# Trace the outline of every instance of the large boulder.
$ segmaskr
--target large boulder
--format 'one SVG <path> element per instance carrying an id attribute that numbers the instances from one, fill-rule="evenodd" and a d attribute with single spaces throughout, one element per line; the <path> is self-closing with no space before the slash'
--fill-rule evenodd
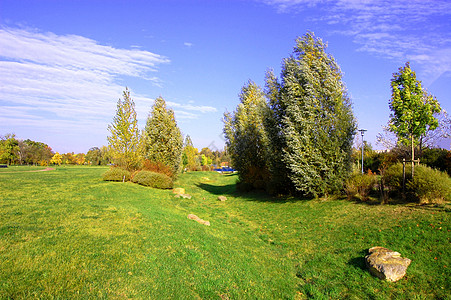
<path id="1" fill-rule="evenodd" d="M 369 253 L 365 258 L 366 264 L 368 268 L 370 273 L 379 278 L 388 281 L 395 282 L 405 276 L 407 268 L 410 265 L 411 261 L 410 259 L 401 257 L 401 254 L 395 251 L 390 250 L 386 248 L 377 246 L 369 249 Z"/>

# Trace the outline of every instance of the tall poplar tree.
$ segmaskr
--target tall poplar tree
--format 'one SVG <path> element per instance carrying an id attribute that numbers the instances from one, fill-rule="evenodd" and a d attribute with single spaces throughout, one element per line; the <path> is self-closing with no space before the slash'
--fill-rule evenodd
<path id="1" fill-rule="evenodd" d="M 117 105 L 117 111 L 112 123 L 107 127 L 111 135 L 107 137 L 113 162 L 117 165 L 128 170 L 132 170 L 139 167 L 141 157 L 140 144 L 140 138 L 137 119 L 137 115 L 135 109 L 135 104 L 130 96 L 130 92 L 127 87 L 123 94 L 123 100 L 119 99 Z"/>
<path id="2" fill-rule="evenodd" d="M 256 188 L 264 188 L 265 182 L 269 176 L 266 161 L 267 142 L 263 123 L 268 113 L 268 107 L 265 99 L 265 95 L 261 89 L 255 82 L 249 81 L 242 89 L 239 95 L 240 102 L 236 110 L 233 114 L 227 113 L 224 116 L 224 132 L 226 139 L 227 148 L 231 156 L 233 167 L 239 171 L 239 176 L 240 182 L 245 183 Z"/>
<path id="3" fill-rule="evenodd" d="M 392 95 L 389 106 L 392 111 L 389 123 L 389 130 L 395 133 L 398 138 L 398 142 L 405 144 L 410 144 L 411 148 L 411 155 L 412 177 L 414 173 L 414 157 L 415 159 L 414 147 L 420 140 L 429 131 L 435 130 L 439 124 L 434 115 L 440 112 L 441 108 L 436 98 L 429 94 L 422 88 L 421 81 L 416 79 L 416 73 L 412 71 L 408 62 L 403 67 L 399 68 L 398 72 L 394 73 L 391 81 Z"/>
<path id="4" fill-rule="evenodd" d="M 265 92 L 269 102 L 269 112 L 264 121 L 265 131 L 268 143 L 267 158 L 267 163 L 270 173 L 270 177 L 267 186 L 267 191 L 273 194 L 288 194 L 294 191 L 294 186 L 289 177 L 290 170 L 284 160 L 284 149 L 286 149 L 286 144 L 285 139 L 282 133 L 282 125 L 285 114 L 285 108 L 280 100 L 281 93 L 280 92 L 281 85 L 279 83 L 277 78 L 274 74 L 273 70 L 268 70 L 266 74 L 266 81 Z"/>
<path id="5" fill-rule="evenodd" d="M 165 100 L 161 97 L 158 97 L 155 102 L 147 119 L 146 126 L 144 130 L 144 152 L 145 158 L 152 162 L 158 163 L 162 163 L 171 169 L 175 177 L 181 170 L 183 143 L 183 138 L 180 130 L 177 126 L 173 110 L 167 109 Z"/>
<path id="6" fill-rule="evenodd" d="M 340 69 L 332 56 L 326 53 L 326 45 L 310 31 L 301 38 L 298 38 L 292 55 L 283 61 L 280 84 L 271 73 L 267 77 L 267 85 L 275 126 L 273 130 L 277 132 L 272 137 L 273 150 L 282 152 L 282 160 L 288 171 L 288 176 L 297 191 L 302 194 L 315 197 L 331 193 L 340 189 L 345 178 L 349 175 L 352 144 L 356 128 L 355 121 L 351 107 L 351 102 L 347 94 Z"/>

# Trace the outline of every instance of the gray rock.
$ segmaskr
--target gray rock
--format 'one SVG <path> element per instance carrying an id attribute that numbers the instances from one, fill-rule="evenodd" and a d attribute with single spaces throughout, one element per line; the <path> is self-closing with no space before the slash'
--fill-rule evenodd
<path id="1" fill-rule="evenodd" d="M 374 247 L 369 250 L 369 254 L 365 258 L 366 264 L 371 274 L 381 279 L 393 282 L 395 282 L 405 276 L 407 268 L 410 264 L 411 260 L 407 258 L 402 258 L 400 253 L 393 251 L 383 247 Z"/>

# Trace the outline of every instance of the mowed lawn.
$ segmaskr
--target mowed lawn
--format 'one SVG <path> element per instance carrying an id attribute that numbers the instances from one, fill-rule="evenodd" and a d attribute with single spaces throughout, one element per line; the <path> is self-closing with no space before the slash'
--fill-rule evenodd
<path id="1" fill-rule="evenodd" d="M 314 298 L 323 299 L 420 299 L 451 298 L 450 205 L 421 206 L 413 205 L 373 205 L 342 200 L 306 200 L 291 198 L 276 198 L 257 193 L 239 194 L 235 192 L 236 175 L 222 175 L 212 172 L 194 172 L 181 175 L 175 186 L 185 188 L 191 199 L 176 199 L 171 191 L 153 189 L 130 183 L 103 182 L 100 175 L 108 169 L 104 167 L 58 167 L 52 172 L 0 172 L 0 299 L 22 299 L 45 298 L 80 299 L 100 298 L 117 299 L 294 299 Z M 395 283 L 384 282 L 370 275 L 365 269 L 364 257 L 371 246 L 385 246 L 413 260 L 406 277 Z M 210 222 L 212 226 L 205 226 L 187 218 L 190 213 Z M 228 197 L 226 202 L 217 201 L 219 194 Z"/>

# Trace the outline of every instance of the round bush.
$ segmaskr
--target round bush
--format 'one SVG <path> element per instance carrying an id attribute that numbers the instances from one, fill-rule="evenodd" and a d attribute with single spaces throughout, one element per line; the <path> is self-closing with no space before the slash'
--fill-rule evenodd
<path id="1" fill-rule="evenodd" d="M 393 165 L 392 165 L 386 170 L 384 172 L 383 176 L 385 185 L 389 188 L 391 192 L 395 192 L 396 194 L 401 195 L 402 194 L 403 176 L 403 167 L 402 163 L 398 163 Z M 411 177 L 410 174 L 411 174 L 411 170 L 410 165 L 406 165 L 406 180 Z"/>
<path id="2" fill-rule="evenodd" d="M 345 190 L 347 194 L 348 199 L 351 200 L 358 193 L 363 201 L 369 200 L 369 194 L 377 182 L 377 178 L 376 175 L 370 174 L 363 174 L 357 173 L 359 174 L 355 174 L 348 179 L 345 186 Z"/>
<path id="3" fill-rule="evenodd" d="M 422 165 L 415 167 L 414 179 L 407 183 L 407 188 L 408 192 L 414 196 L 419 202 L 424 203 L 441 203 L 446 199 L 451 197 L 451 180 L 449 176 L 444 172 L 430 168 Z"/>
<path id="4" fill-rule="evenodd" d="M 106 181 L 130 181 L 130 172 L 124 169 L 117 167 L 113 167 L 103 174 L 103 180 Z"/>
<path id="5" fill-rule="evenodd" d="M 164 174 L 148 171 L 143 170 L 135 174 L 132 181 L 141 185 L 162 189 L 169 189 L 173 187 L 173 183 L 172 179 L 168 176 Z"/>

